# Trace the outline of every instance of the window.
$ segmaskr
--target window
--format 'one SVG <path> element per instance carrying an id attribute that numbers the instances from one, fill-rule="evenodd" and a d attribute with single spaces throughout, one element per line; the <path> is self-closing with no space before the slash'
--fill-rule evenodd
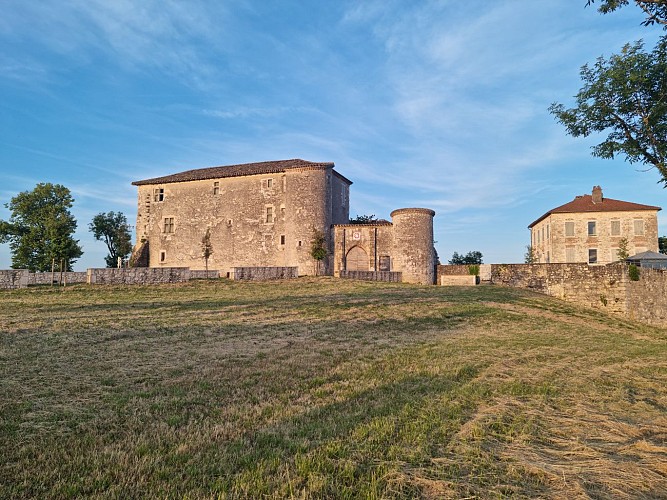
<path id="1" fill-rule="evenodd" d="M 162 202 L 164 199 L 164 189 L 162 188 L 155 188 L 154 191 L 154 201 L 157 202 Z"/>
<path id="2" fill-rule="evenodd" d="M 597 263 L 597 249 L 589 249 L 588 252 L 588 262 L 589 264 L 593 264 Z"/>
<path id="3" fill-rule="evenodd" d="M 587 225 L 588 231 L 588 236 L 596 236 L 596 221 L 589 221 Z"/>
<path id="4" fill-rule="evenodd" d="M 174 231 L 174 220 L 173 216 L 168 218 L 164 218 L 164 225 L 163 232 L 166 233 L 173 233 Z"/>
<path id="5" fill-rule="evenodd" d="M 300 239 L 298 242 L 298 247 L 301 247 L 302 246 L 302 242 Z"/>
<path id="6" fill-rule="evenodd" d="M 280 243 L 281 245 L 285 245 L 286 242 L 285 235 L 281 235 L 280 238 Z"/>
<path id="7" fill-rule="evenodd" d="M 565 236 L 567 237 L 571 237 L 575 236 L 574 222 L 572 221 L 568 221 L 570 222 L 565 222 Z"/>
<path id="8" fill-rule="evenodd" d="M 611 236 L 620 236 L 621 232 L 621 227 L 620 220 L 612 220 L 611 223 Z"/>
<path id="9" fill-rule="evenodd" d="M 549 240 L 550 238 L 550 227 L 547 223 L 546 230 L 546 239 Z"/>
<path id="10" fill-rule="evenodd" d="M 576 257 L 575 248 L 573 247 L 566 247 L 565 252 L 565 259 L 567 263 L 572 263 L 576 261 Z"/>
<path id="11" fill-rule="evenodd" d="M 215 195 L 219 195 L 220 191 L 219 182 L 217 181 L 216 180 L 213 184 L 213 194 Z"/>
<path id="12" fill-rule="evenodd" d="M 546 263 L 550 263 L 550 252 L 547 252 L 546 257 Z"/>
<path id="13" fill-rule="evenodd" d="M 273 179 L 268 179 L 267 182 L 267 188 L 272 188 L 273 184 Z"/>
<path id="14" fill-rule="evenodd" d="M 266 223 L 273 223 L 274 221 L 273 207 L 266 207 L 266 215 L 265 219 Z"/>
<path id="15" fill-rule="evenodd" d="M 537 242 L 539 245 L 540 241 L 540 232 L 538 229 L 537 234 Z"/>
<path id="16" fill-rule="evenodd" d="M 636 236 L 640 236 L 644 235 L 644 220 L 642 219 L 635 219 L 633 222 L 634 229 L 634 233 Z"/>
<path id="17" fill-rule="evenodd" d="M 390 271 L 391 264 L 390 257 L 390 256 L 385 255 L 381 255 L 379 258 L 379 271 Z"/>
<path id="18" fill-rule="evenodd" d="M 165 262 L 166 258 L 166 252 L 164 251 L 160 251 L 160 261 L 161 263 Z"/>

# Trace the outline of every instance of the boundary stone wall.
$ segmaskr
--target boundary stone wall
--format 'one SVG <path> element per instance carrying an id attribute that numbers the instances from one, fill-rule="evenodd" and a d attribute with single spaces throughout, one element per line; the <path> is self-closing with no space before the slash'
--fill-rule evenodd
<path id="1" fill-rule="evenodd" d="M 657 326 L 667 327 L 667 272 L 663 270 L 640 268 L 640 281 L 630 281 L 627 264 L 615 263 L 604 266 L 591 266 L 583 263 L 557 264 L 491 264 L 491 283 L 512 287 L 528 289 L 591 308 L 634 319 Z M 438 266 L 439 283 L 443 277 L 459 275 L 464 276 L 467 272 L 466 266 L 446 266 Z"/>
<path id="2" fill-rule="evenodd" d="M 52 278 L 54 284 L 62 284 L 63 282 L 67 284 L 82 283 L 87 283 L 87 272 L 66 272 L 62 273 L 62 282 L 61 280 L 61 272 L 54 272 L 52 276 L 52 272 L 28 273 L 28 285 L 48 285 L 52 284 Z"/>
<path id="3" fill-rule="evenodd" d="M 0 289 L 11 289 L 24 288 L 28 286 L 29 271 L 27 270 L 10 269 L 12 270 L 0 270 Z"/>
<path id="4" fill-rule="evenodd" d="M 298 267 L 234 267 L 234 280 L 253 281 L 263 281 L 270 280 L 291 279 L 298 278 Z"/>
<path id="5" fill-rule="evenodd" d="M 220 277 L 220 270 L 210 269 L 208 271 L 204 270 L 190 270 L 190 279 L 216 279 Z"/>
<path id="6" fill-rule="evenodd" d="M 185 267 L 167 267 L 163 268 L 92 268 L 87 270 L 87 284 L 148 284 L 177 283 L 189 281 L 191 272 L 189 268 Z"/>
<path id="7" fill-rule="evenodd" d="M 402 272 L 378 271 L 358 271 L 340 270 L 340 278 L 347 279 L 351 279 L 371 281 L 394 282 L 402 282 Z"/>

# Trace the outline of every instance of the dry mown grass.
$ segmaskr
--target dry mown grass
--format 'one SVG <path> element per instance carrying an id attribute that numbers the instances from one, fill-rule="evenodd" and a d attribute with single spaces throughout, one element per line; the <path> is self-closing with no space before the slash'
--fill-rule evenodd
<path id="1" fill-rule="evenodd" d="M 350 282 L 322 278 L 259 284 L 212 281 L 160 287 L 71 287 L 63 291 L 43 287 L 0 294 L 0 497 L 186 497 L 190 498 L 287 497 L 428 497 L 667 498 L 667 331 L 583 310 L 547 297 L 498 287 L 450 288 Z"/>

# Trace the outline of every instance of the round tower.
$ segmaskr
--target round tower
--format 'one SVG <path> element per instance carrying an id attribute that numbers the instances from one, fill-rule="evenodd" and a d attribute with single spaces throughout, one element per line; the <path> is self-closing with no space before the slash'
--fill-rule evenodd
<path id="1" fill-rule="evenodd" d="M 394 262 L 394 269 L 402 272 L 402 280 L 407 283 L 434 284 L 435 280 L 435 254 L 433 236 L 433 219 L 435 211 L 424 208 L 404 208 L 395 210 L 390 214 L 393 222 L 394 242 L 393 258 Z"/>
<path id="2" fill-rule="evenodd" d="M 328 263 L 331 259 L 331 236 L 330 232 L 331 222 L 331 180 L 333 164 L 318 165 L 289 168 L 285 170 L 285 207 L 286 257 L 285 261 L 287 266 L 297 266 L 300 275 L 329 274 Z M 321 232 L 326 239 L 325 245 L 329 255 L 319 265 L 319 272 L 316 262 L 311 255 L 311 244 L 313 240 L 315 231 Z"/>

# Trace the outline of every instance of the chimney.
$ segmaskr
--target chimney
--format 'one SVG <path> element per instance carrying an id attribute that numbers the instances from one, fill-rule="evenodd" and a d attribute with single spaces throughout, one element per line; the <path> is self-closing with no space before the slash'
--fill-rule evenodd
<path id="1" fill-rule="evenodd" d="M 593 204 L 602 203 L 603 199 L 603 197 L 602 190 L 600 186 L 594 186 L 592 190 L 592 200 Z"/>

